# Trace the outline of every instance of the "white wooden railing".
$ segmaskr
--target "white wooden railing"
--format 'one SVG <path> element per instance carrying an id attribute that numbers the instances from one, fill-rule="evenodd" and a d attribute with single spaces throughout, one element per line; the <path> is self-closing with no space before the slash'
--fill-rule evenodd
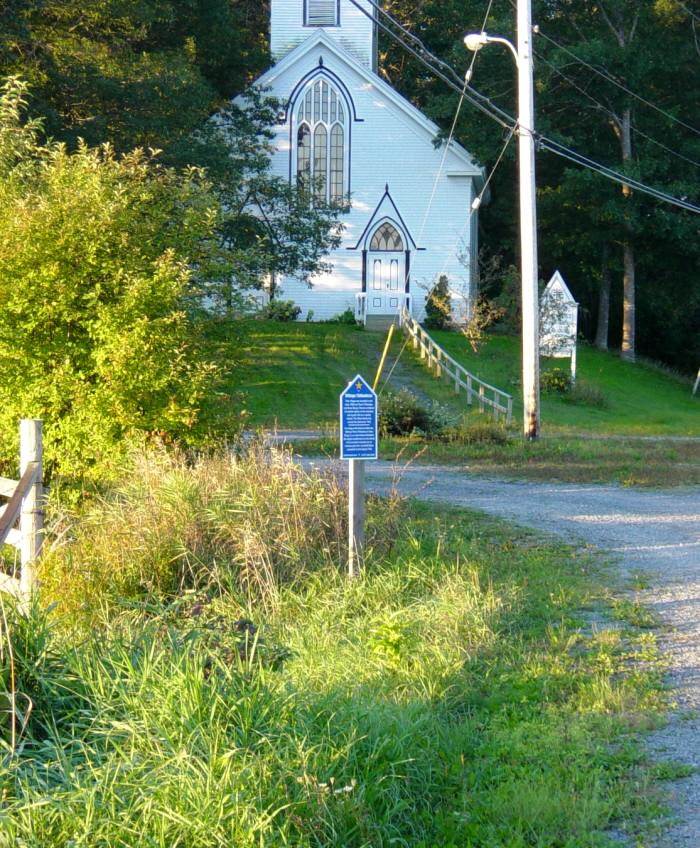
<path id="1" fill-rule="evenodd" d="M 0 545 L 9 544 L 20 550 L 21 571 L 19 579 L 0 572 L 0 590 L 25 599 L 32 591 L 36 584 L 34 565 L 41 552 L 43 522 L 42 421 L 33 419 L 23 419 L 20 423 L 20 480 L 0 477 L 0 497 L 8 499 L 6 505 L 0 508 Z"/>
<path id="2" fill-rule="evenodd" d="M 467 404 L 471 405 L 476 401 L 479 405 L 479 411 L 483 413 L 487 407 L 492 411 L 496 420 L 503 414 L 508 425 L 512 422 L 513 399 L 511 395 L 485 382 L 469 372 L 436 343 L 404 307 L 400 313 L 400 325 L 412 340 L 414 349 L 420 351 L 421 360 L 425 361 L 429 369 L 434 371 L 436 377 L 450 379 L 454 384 L 455 392 L 465 391 Z"/>

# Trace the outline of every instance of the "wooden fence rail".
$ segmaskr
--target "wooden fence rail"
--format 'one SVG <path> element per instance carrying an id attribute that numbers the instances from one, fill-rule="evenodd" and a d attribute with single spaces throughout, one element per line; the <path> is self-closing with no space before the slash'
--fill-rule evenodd
<path id="1" fill-rule="evenodd" d="M 414 349 L 419 350 L 421 360 L 425 360 L 429 369 L 433 369 L 436 377 L 449 379 L 454 385 L 455 392 L 459 393 L 462 388 L 466 393 L 467 404 L 471 405 L 476 400 L 482 413 L 488 408 L 493 411 L 494 417 L 497 421 L 501 415 L 505 416 L 506 423 L 510 424 L 512 420 L 513 400 L 511 395 L 483 381 L 468 371 L 451 357 L 444 349 L 440 347 L 410 314 L 405 307 L 400 314 L 400 325 L 412 340 Z"/>
<path id="2" fill-rule="evenodd" d="M 0 497 L 9 499 L 5 506 L 0 508 L 0 545 L 9 544 L 19 549 L 21 566 L 19 579 L 0 572 L 0 590 L 25 599 L 35 589 L 36 581 L 34 564 L 40 555 L 42 542 L 43 518 L 42 421 L 33 419 L 23 419 L 20 423 L 20 479 L 16 480 L 0 477 Z"/>

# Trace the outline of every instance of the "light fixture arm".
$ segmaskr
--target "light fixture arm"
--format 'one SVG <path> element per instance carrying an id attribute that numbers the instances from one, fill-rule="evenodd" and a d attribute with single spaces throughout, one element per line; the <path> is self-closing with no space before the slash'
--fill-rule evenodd
<path id="1" fill-rule="evenodd" d="M 472 52 L 477 52 L 485 45 L 491 43 L 497 43 L 505 45 L 511 52 L 518 67 L 520 63 L 520 59 L 517 51 L 514 45 L 508 40 L 504 38 L 495 36 L 491 36 L 483 31 L 479 33 L 470 33 L 464 37 L 465 46 Z"/>

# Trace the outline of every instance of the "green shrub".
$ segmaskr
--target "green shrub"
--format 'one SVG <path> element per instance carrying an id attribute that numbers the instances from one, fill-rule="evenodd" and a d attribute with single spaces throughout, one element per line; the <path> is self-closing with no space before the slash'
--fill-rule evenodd
<path id="1" fill-rule="evenodd" d="M 451 305 L 451 297 L 449 291 L 448 278 L 442 274 L 437 282 L 430 291 L 426 300 L 424 326 L 429 329 L 444 329 L 450 326 L 452 322 Z"/>
<path id="2" fill-rule="evenodd" d="M 283 301 L 274 299 L 270 301 L 264 309 L 262 313 L 262 317 L 268 320 L 273 320 L 283 322 L 288 322 L 295 321 L 301 313 L 301 307 L 297 305 L 291 300 L 287 300 Z"/>
<path id="3" fill-rule="evenodd" d="M 138 151 L 119 159 L 107 146 L 95 151 L 81 145 L 75 153 L 39 139 L 39 124 L 22 122 L 23 87 L 11 81 L 0 99 L 0 372 L 0 464 L 15 466 L 18 418 L 44 418 L 46 471 L 73 477 L 103 477 L 117 463 L 127 444 L 152 438 L 202 444 L 215 423 L 202 416 L 203 401 L 213 394 L 217 378 L 216 366 L 206 356 L 193 306 L 196 280 L 189 260 L 206 269 L 218 207 L 202 175 L 195 171 L 179 174 Z"/>
<path id="4" fill-rule="evenodd" d="M 430 437 L 437 437 L 452 423 L 450 414 L 446 407 L 435 402 L 424 403 L 410 391 L 405 388 L 396 393 L 388 392 L 381 396 L 379 406 L 379 427 L 381 435 L 388 436 L 423 435 Z"/>
<path id="5" fill-rule="evenodd" d="M 570 391 L 572 385 L 570 373 L 560 368 L 556 367 L 550 370 L 541 372 L 540 385 L 543 392 L 549 393 L 564 394 Z"/>
<path id="6" fill-rule="evenodd" d="M 349 308 L 322 323 L 346 325 L 351 326 L 355 326 L 357 323 L 353 309 Z"/>

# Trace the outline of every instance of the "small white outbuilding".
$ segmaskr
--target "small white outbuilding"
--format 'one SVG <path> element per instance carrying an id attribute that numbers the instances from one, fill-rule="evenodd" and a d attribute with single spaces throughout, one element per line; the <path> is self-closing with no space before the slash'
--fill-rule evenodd
<path id="1" fill-rule="evenodd" d="M 272 171 L 294 183 L 304 180 L 320 186 L 327 200 L 349 200 L 350 210 L 344 217 L 343 243 L 328 257 L 333 269 L 315 278 L 311 287 L 291 277 L 276 281 L 278 297 L 295 301 L 302 309 L 300 321 L 312 313 L 314 320 L 328 319 L 350 308 L 358 315 L 393 317 L 405 303 L 416 318 L 423 318 L 426 294 L 442 274 L 448 277 L 455 319 L 466 318 L 475 296 L 478 244 L 476 211 L 471 204 L 483 186 L 483 172 L 466 150 L 454 142 L 447 151 L 433 144 L 440 129 L 377 74 L 377 31 L 374 6 L 366 0 L 357 0 L 362 10 L 350 0 L 271 0 L 271 51 L 275 64 L 256 82 L 285 105 L 275 132 Z"/>

